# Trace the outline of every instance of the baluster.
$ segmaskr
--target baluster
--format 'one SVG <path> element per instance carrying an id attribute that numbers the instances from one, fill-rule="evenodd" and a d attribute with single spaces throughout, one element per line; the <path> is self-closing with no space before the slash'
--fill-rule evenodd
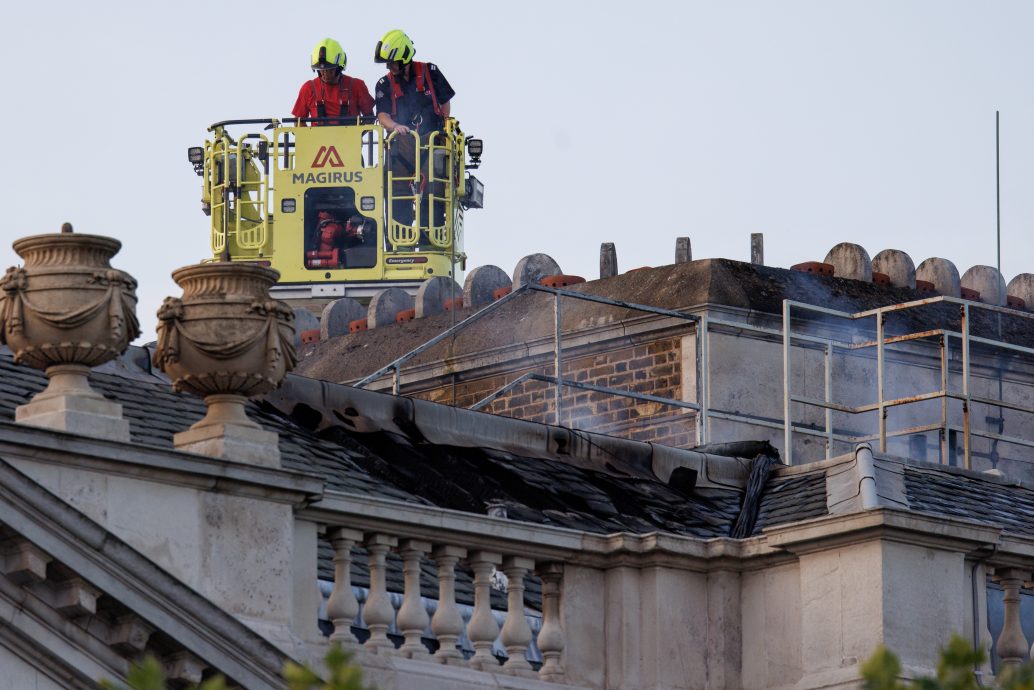
<path id="1" fill-rule="evenodd" d="M 394 611 L 386 587 L 386 554 L 389 549 L 397 545 L 397 538 L 382 534 L 372 534 L 367 539 L 364 545 L 368 553 L 370 577 L 370 589 L 363 611 L 366 624 L 370 631 L 370 637 L 365 644 L 365 648 L 372 653 L 384 653 L 394 651 L 394 646 L 387 636 L 387 631 L 393 621 Z"/>
<path id="2" fill-rule="evenodd" d="M 458 561 L 466 556 L 466 548 L 443 545 L 434 548 L 433 555 L 437 565 L 439 589 L 438 607 L 431 621 L 431 628 L 440 644 L 434 658 L 443 664 L 461 664 L 464 656 L 457 647 L 458 639 L 463 629 L 463 620 L 455 596 L 455 567 Z"/>
<path id="3" fill-rule="evenodd" d="M 359 645 L 351 633 L 351 625 L 359 613 L 359 604 L 352 589 L 351 580 L 351 549 L 357 543 L 362 541 L 363 535 L 360 531 L 344 528 L 335 528 L 328 531 L 328 538 L 334 550 L 334 566 L 335 572 L 334 587 L 327 603 L 327 615 L 333 623 L 334 631 L 330 637 L 330 641 L 339 643 L 347 647 L 355 647 Z"/>
<path id="4" fill-rule="evenodd" d="M 1020 619 L 1020 595 L 1019 591 L 1024 581 L 1029 580 L 1031 576 L 1031 572 L 1010 568 L 1001 570 L 1000 576 L 1003 589 L 1004 620 L 1003 627 L 996 644 L 997 652 L 1005 667 L 1014 667 L 1021 664 L 1028 650 Z"/>
<path id="5" fill-rule="evenodd" d="M 509 657 L 502 668 L 513 675 L 534 676 L 533 669 L 525 657 L 526 650 L 532 639 L 532 633 L 524 612 L 524 577 L 534 566 L 534 561 L 528 558 L 513 556 L 504 559 L 503 570 L 508 580 L 507 595 L 507 614 L 501 633 L 501 641 Z"/>
<path id="6" fill-rule="evenodd" d="M 422 643 L 422 636 L 428 625 L 429 619 L 421 600 L 420 575 L 420 562 L 423 555 L 431 549 L 431 543 L 414 539 L 402 541 L 399 551 L 403 559 L 404 589 L 404 598 L 397 617 L 397 625 L 405 640 L 399 651 L 405 657 L 426 659 L 431 656 Z"/>
<path id="7" fill-rule="evenodd" d="M 988 593 L 987 584 L 993 571 L 992 567 L 986 564 L 980 564 L 971 575 L 977 579 L 979 590 L 979 608 L 980 612 L 977 617 L 979 628 L 979 647 L 985 654 L 985 659 L 979 667 L 978 685 L 985 686 L 980 678 L 994 678 L 991 652 L 993 644 L 993 637 L 989 627 L 990 619 L 988 615 Z"/>
<path id="8" fill-rule="evenodd" d="M 992 654 L 992 648 L 994 641 L 991 631 L 986 621 L 980 632 L 980 644 L 986 656 L 979 669 L 983 677 L 994 678 L 994 672 Z M 984 607 L 986 611 L 986 598 Z"/>
<path id="9" fill-rule="evenodd" d="M 564 670 L 561 660 L 562 652 L 565 645 L 564 634 L 560 621 L 560 585 L 563 573 L 563 565 L 559 563 L 548 563 L 541 568 L 539 574 L 542 584 L 542 625 L 537 638 L 538 647 L 543 657 L 543 664 L 539 673 L 539 679 L 550 682 L 563 682 Z"/>
<path id="10" fill-rule="evenodd" d="M 470 666 L 482 670 L 496 670 L 500 663 L 492 653 L 492 645 L 499 633 L 499 627 L 491 613 L 491 578 L 493 567 L 501 563 L 502 559 L 501 554 L 487 551 L 476 551 L 471 553 L 468 562 L 474 574 L 475 607 L 467 628 L 467 635 L 476 652 L 470 660 Z"/>

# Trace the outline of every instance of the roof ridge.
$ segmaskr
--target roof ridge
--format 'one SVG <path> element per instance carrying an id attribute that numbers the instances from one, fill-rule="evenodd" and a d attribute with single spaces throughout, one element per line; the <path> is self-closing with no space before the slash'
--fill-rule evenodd
<path id="1" fill-rule="evenodd" d="M 623 477 L 637 477 L 667 483 L 675 469 L 684 468 L 696 473 L 696 486 L 742 490 L 747 484 L 750 461 L 611 436 L 605 434 L 496 415 L 414 398 L 367 390 L 289 373 L 280 388 L 262 398 L 286 415 L 317 413 L 320 420 L 313 425 L 316 430 L 341 425 L 354 432 L 389 431 L 415 441 L 447 446 L 488 448 L 533 458 L 554 460 L 578 467 Z"/>

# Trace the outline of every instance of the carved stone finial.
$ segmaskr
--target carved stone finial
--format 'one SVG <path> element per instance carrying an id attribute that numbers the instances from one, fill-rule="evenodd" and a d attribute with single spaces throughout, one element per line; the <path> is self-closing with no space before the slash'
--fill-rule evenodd
<path id="1" fill-rule="evenodd" d="M 103 438 L 129 441 L 129 423 L 122 418 L 120 405 L 109 401 L 89 387 L 89 369 L 119 356 L 140 333 L 136 316 L 136 281 L 128 274 L 112 268 L 109 262 L 122 245 L 113 238 L 67 232 L 26 237 L 16 241 L 12 247 L 24 260 L 24 267 L 9 269 L 0 281 L 0 341 L 9 345 L 17 362 L 45 370 L 49 380 L 48 387 L 16 411 L 16 422 Z"/>
<path id="2" fill-rule="evenodd" d="M 66 222 L 61 225 L 61 233 L 73 233 L 73 227 L 71 223 Z"/>
<path id="3" fill-rule="evenodd" d="M 188 430 L 174 435 L 174 446 L 179 449 L 259 465 L 280 466 L 276 434 L 265 431 L 247 417 L 244 406 L 247 398 L 265 393 L 277 387 L 297 361 L 294 345 L 293 311 L 283 303 L 270 298 L 269 289 L 279 276 L 278 271 L 248 264 L 215 262 L 184 267 L 173 272 L 172 277 L 185 290 L 181 298 L 167 298 L 158 312 L 158 343 L 153 362 L 172 379 L 174 389 L 203 397 L 209 412 Z"/>

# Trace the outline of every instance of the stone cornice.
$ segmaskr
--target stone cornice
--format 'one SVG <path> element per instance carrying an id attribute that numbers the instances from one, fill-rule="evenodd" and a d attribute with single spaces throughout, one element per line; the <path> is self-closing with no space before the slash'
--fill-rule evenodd
<path id="1" fill-rule="evenodd" d="M 1010 534 L 1002 536 L 1001 540 L 987 555 L 987 560 L 993 563 L 996 569 L 1011 568 L 1019 568 L 1034 572 L 1034 538 Z"/>
<path id="2" fill-rule="evenodd" d="M 1001 539 L 1002 528 L 984 523 L 910 511 L 880 508 L 840 515 L 830 516 L 765 529 L 762 535 L 768 545 L 799 555 L 877 540 L 894 541 L 965 553 L 976 553 L 993 548 Z"/>
<path id="3" fill-rule="evenodd" d="M 280 670 L 288 657 L 247 627 L 169 574 L 97 524 L 52 494 L 7 463 L 0 461 L 0 523 L 103 593 L 108 595 L 193 654 L 248 688 L 282 688 Z"/>
<path id="4" fill-rule="evenodd" d="M 48 429 L 38 429 L 24 425 L 0 422 L 0 457 L 16 462 L 20 460 L 45 463 L 208 491 L 249 497 L 296 506 L 304 505 L 322 494 L 323 481 L 317 477 L 292 471 L 247 465 L 151 446 L 90 438 Z"/>
<path id="5" fill-rule="evenodd" d="M 505 551 L 509 554 L 532 557 L 538 560 L 568 560 L 582 548 L 583 532 L 564 528 L 538 525 L 500 518 L 381 498 L 327 491 L 322 499 L 296 513 L 297 517 L 329 526 L 343 526 L 370 533 L 377 532 L 400 537 L 422 539 L 436 543 L 460 544 L 468 548 Z"/>
<path id="6" fill-rule="evenodd" d="M 402 538 L 412 538 L 527 557 L 539 563 L 556 561 L 602 569 L 663 567 L 700 572 L 728 571 L 745 572 L 796 561 L 800 555 L 878 540 L 924 546 L 961 553 L 1003 567 L 1034 568 L 1034 538 L 1015 535 L 1004 535 L 1001 527 L 975 521 L 913 511 L 879 508 L 813 519 L 769 528 L 759 536 L 741 540 L 722 538 L 705 539 L 657 532 L 638 534 L 624 533 L 602 534 L 522 522 L 382 498 L 327 492 L 323 499 L 300 511 L 297 517 L 325 525 L 347 527 L 369 533 L 378 532 Z"/>
<path id="7" fill-rule="evenodd" d="M 597 567 L 664 567 L 701 572 L 727 571 L 742 572 L 794 561 L 796 557 L 770 547 L 758 538 L 739 540 L 724 538 L 703 539 L 655 532 L 639 535 L 620 533 L 609 535 L 588 535 L 585 541 L 586 560 Z"/>
<path id="8" fill-rule="evenodd" d="M 61 687 L 88 690 L 94 690 L 101 678 L 124 677 L 130 665 L 111 649 L 92 636 L 82 627 L 69 623 L 68 619 L 39 598 L 5 578 L 0 577 L 0 617 L 5 622 L 0 627 L 0 646 L 20 657 Z M 46 639 L 47 646 L 39 644 L 41 639 Z"/>
<path id="9" fill-rule="evenodd" d="M 458 545 L 471 550 L 482 549 L 531 558 L 539 563 L 556 561 L 604 569 L 619 567 L 668 567 L 699 572 L 722 570 L 744 571 L 795 560 L 794 556 L 770 546 L 761 538 L 738 540 L 723 538 L 702 539 L 686 536 L 654 532 L 645 534 L 617 533 L 605 535 L 564 528 L 541 525 L 379 498 L 327 491 L 323 499 L 299 512 L 297 517 L 329 526 L 342 526 L 368 533 L 382 533 L 397 537 L 422 539 L 438 544 Z"/>

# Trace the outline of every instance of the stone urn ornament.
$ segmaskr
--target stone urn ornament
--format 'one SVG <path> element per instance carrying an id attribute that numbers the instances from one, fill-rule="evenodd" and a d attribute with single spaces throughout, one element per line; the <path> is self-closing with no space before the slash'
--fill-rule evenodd
<path id="1" fill-rule="evenodd" d="M 10 267 L 0 281 L 0 341 L 9 346 L 16 362 L 44 370 L 50 383 L 27 404 L 16 408 L 17 423 L 56 429 L 89 436 L 129 441 L 129 423 L 122 418 L 121 405 L 108 400 L 89 387 L 89 369 L 118 357 L 140 333 L 136 314 L 136 282 L 129 274 L 111 267 L 110 260 L 122 246 L 118 240 L 102 236 L 74 233 L 67 223 L 61 233 L 36 235 L 14 241 L 13 248 L 24 261 L 23 267 Z"/>
<path id="2" fill-rule="evenodd" d="M 208 414 L 189 429 L 173 436 L 176 449 L 260 465 L 279 466 L 278 437 L 248 418 L 245 409 L 246 399 L 274 390 L 297 362 L 294 346 L 293 311 L 283 303 L 270 297 L 269 290 L 279 277 L 278 271 L 251 264 L 224 262 L 210 262 L 179 268 L 171 276 L 183 290 L 182 298 L 167 297 L 158 313 L 158 342 L 153 362 L 171 378 L 174 389 L 203 397 Z"/>

